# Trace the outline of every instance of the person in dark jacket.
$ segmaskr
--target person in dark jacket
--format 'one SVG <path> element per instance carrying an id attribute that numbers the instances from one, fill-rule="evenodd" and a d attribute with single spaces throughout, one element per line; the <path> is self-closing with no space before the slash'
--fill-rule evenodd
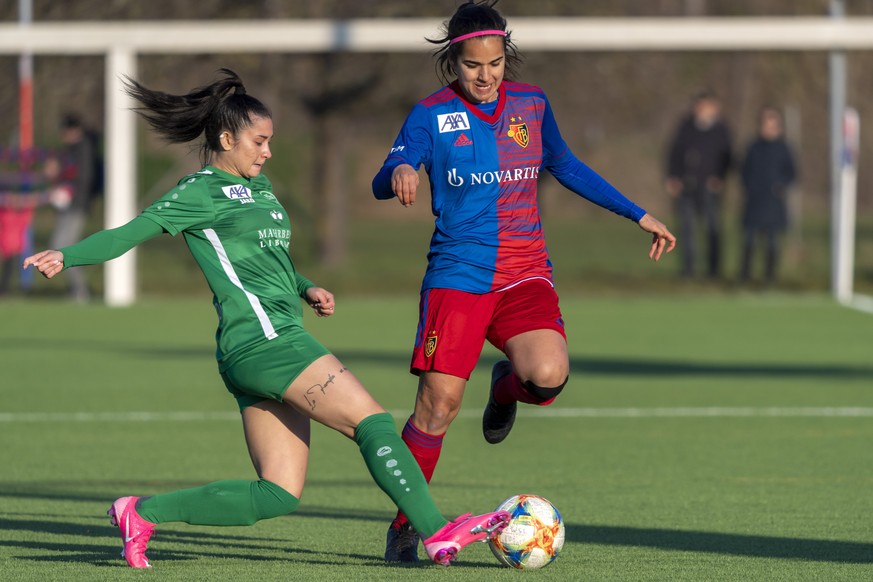
<path id="1" fill-rule="evenodd" d="M 765 240 L 765 281 L 768 285 L 775 283 L 779 252 L 779 237 L 788 225 L 787 198 L 788 189 L 796 178 L 796 168 L 792 153 L 783 137 L 783 125 L 781 113 L 773 107 L 766 107 L 760 112 L 758 137 L 748 147 L 742 166 L 742 180 L 745 196 L 742 218 L 743 242 L 740 281 L 744 283 L 750 281 L 752 260 L 759 237 Z"/>
<path id="2" fill-rule="evenodd" d="M 68 206 L 59 210 L 56 223 L 50 244 L 52 248 L 60 248 L 71 245 L 81 239 L 92 201 L 96 196 L 103 178 L 97 174 L 102 171 L 99 163 L 98 140 L 97 135 L 85 126 L 77 114 L 69 113 L 61 121 L 61 138 L 64 145 L 62 164 L 62 179 L 70 185 L 72 195 Z M 69 296 L 76 302 L 85 302 L 89 300 L 90 293 L 84 273 L 81 269 L 71 269 L 65 273 L 67 279 Z"/>
<path id="3" fill-rule="evenodd" d="M 730 132 L 721 115 L 721 103 L 713 93 L 706 91 L 695 96 L 691 113 L 680 121 L 669 148 L 667 163 L 666 191 L 675 200 L 679 223 L 679 237 L 684 240 L 681 271 L 683 277 L 693 277 L 698 249 L 696 238 L 697 222 L 702 220 L 708 242 L 707 273 L 710 278 L 719 278 L 721 271 L 721 199 L 725 178 L 732 161 Z"/>

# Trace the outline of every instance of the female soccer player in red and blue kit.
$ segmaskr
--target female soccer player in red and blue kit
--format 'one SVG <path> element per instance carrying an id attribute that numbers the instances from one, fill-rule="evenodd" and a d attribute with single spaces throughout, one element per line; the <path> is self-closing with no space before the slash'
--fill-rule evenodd
<path id="1" fill-rule="evenodd" d="M 562 138 L 546 95 L 540 88 L 503 79 L 520 61 L 503 17 L 495 10 L 495 0 L 463 3 L 446 25 L 444 37 L 430 41 L 439 45 L 436 63 L 446 81 L 456 75 L 457 79 L 417 104 L 408 116 L 384 164 L 372 183 L 376 199 L 398 199 L 405 207 L 414 203 L 419 182 L 417 170 L 423 165 L 429 177 L 435 221 L 421 293 L 420 314 L 410 370 L 420 378 L 414 412 L 402 434 L 429 481 L 439 458 L 444 433 L 459 411 L 465 387 L 486 339 L 508 356 L 493 366 L 489 401 L 483 415 L 483 435 L 490 444 L 503 441 L 514 423 L 517 401 L 544 406 L 552 402 L 568 381 L 569 362 L 564 325 L 552 281 L 552 266 L 547 252 L 537 202 L 537 177 L 544 167 L 564 186 L 591 201 L 633 221 L 653 236 L 649 257 L 657 260 L 675 247 L 675 238 L 668 229 L 575 157 Z M 386 561 L 417 561 L 417 537 L 401 512 L 387 531 Z"/>

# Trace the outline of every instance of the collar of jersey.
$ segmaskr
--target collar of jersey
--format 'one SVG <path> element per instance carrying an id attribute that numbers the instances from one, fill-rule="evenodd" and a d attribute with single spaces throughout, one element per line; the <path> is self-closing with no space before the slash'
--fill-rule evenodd
<path id="1" fill-rule="evenodd" d="M 483 112 L 480 108 L 466 100 L 457 80 L 450 83 L 450 88 L 454 91 L 457 96 L 465 105 L 470 112 L 488 124 L 495 124 L 502 114 L 505 105 L 506 95 L 502 82 L 498 89 L 498 104 L 492 115 L 489 115 Z"/>
<path id="2" fill-rule="evenodd" d="M 203 168 L 208 170 L 223 177 L 228 180 L 247 186 L 251 185 L 254 179 L 252 178 L 246 178 L 229 173 L 216 167 L 211 165 L 208 165 Z"/>

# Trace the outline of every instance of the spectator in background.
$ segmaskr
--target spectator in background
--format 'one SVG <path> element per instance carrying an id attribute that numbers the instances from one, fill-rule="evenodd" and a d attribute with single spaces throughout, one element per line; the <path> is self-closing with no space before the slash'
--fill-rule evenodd
<path id="1" fill-rule="evenodd" d="M 102 169 L 96 134 L 84 126 L 78 115 L 70 113 L 65 115 L 61 123 L 61 139 L 64 145 L 62 156 L 63 163 L 61 179 L 71 187 L 72 196 L 68 205 L 58 211 L 57 220 L 50 244 L 50 248 L 62 248 L 80 241 L 92 202 L 99 193 L 102 183 Z M 84 271 L 80 269 L 70 269 L 66 273 L 70 298 L 78 302 L 85 302 L 91 297 Z"/>
<path id="2" fill-rule="evenodd" d="M 16 263 L 23 254 L 26 244 L 28 230 L 32 222 L 36 205 L 34 197 L 29 194 L 37 179 L 38 173 L 30 170 L 22 170 L 21 172 L 9 173 L 13 178 L 7 182 L 5 178 L 0 181 L 0 297 L 10 292 Z"/>
<path id="3" fill-rule="evenodd" d="M 712 93 L 704 90 L 695 97 L 691 112 L 680 121 L 669 148 L 667 167 L 666 191 L 675 200 L 679 223 L 679 237 L 685 241 L 682 253 L 681 273 L 684 278 L 694 276 L 696 258 L 698 253 L 697 223 L 702 220 L 708 244 L 707 273 L 710 278 L 718 278 L 721 274 L 721 199 L 726 175 L 731 165 L 731 143 L 729 130 L 722 119 L 720 100 Z"/>
<path id="4" fill-rule="evenodd" d="M 743 237 L 742 260 L 739 278 L 741 283 L 749 282 L 751 275 L 751 265 L 757 239 L 760 235 L 765 241 L 765 281 L 769 286 L 775 282 L 779 251 L 779 237 L 788 225 L 787 198 L 788 189 L 796 178 L 796 168 L 791 151 L 783 137 L 783 121 L 780 111 L 771 107 L 764 107 L 760 113 L 758 137 L 748 146 L 742 166 L 742 182 L 745 196 L 742 217 Z"/>
<path id="5" fill-rule="evenodd" d="M 43 152 L 29 151 L 24 153 L 16 149 L 4 148 L 0 153 L 0 296 L 4 296 L 11 291 L 13 275 L 18 257 L 27 254 L 30 237 L 29 233 L 35 212 L 38 207 L 50 203 L 57 208 L 64 206 L 69 199 L 67 190 L 60 185 L 60 166 L 57 160 L 51 157 L 44 157 Z M 19 286 L 25 294 L 31 288 L 23 273 L 19 278 Z"/>

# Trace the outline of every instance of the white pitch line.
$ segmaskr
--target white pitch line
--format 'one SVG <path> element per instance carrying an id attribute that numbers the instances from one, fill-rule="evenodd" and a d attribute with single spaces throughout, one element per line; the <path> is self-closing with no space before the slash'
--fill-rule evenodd
<path id="1" fill-rule="evenodd" d="M 873 407 L 653 407 L 597 408 L 525 407 L 518 410 L 518 416 L 536 418 L 700 418 L 846 418 L 873 417 Z M 36 412 L 0 413 L 0 423 L 118 422 L 239 421 L 240 415 L 236 412 L 188 412 L 106 412 L 42 413 Z M 481 419 L 481 412 L 476 409 L 461 410 L 459 419 Z M 411 411 L 390 411 L 394 418 L 402 420 L 407 419 Z"/>

